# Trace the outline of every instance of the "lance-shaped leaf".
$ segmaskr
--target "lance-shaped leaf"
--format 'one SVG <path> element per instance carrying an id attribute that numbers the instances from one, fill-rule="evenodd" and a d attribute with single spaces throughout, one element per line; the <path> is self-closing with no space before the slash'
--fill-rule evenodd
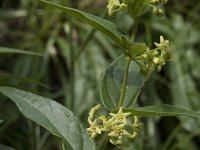
<path id="1" fill-rule="evenodd" d="M 86 22 L 102 32 L 107 36 L 118 44 L 121 45 L 120 34 L 117 30 L 115 24 L 109 21 L 102 18 L 79 10 L 68 7 L 61 6 L 44 0 L 41 0 L 41 2 L 45 3 L 45 4 L 54 8 L 56 8 L 76 18 Z"/>
<path id="2" fill-rule="evenodd" d="M 0 47 L 0 54 L 3 53 L 19 54 L 31 55 L 40 56 L 44 56 L 40 53 L 27 51 L 23 50 L 17 49 L 12 48 Z"/>
<path id="3" fill-rule="evenodd" d="M 143 107 L 140 107 L 132 109 L 124 109 L 124 112 L 132 112 L 131 116 L 133 117 L 134 116 L 146 117 L 157 116 L 185 116 L 196 117 L 200 117 L 200 113 L 198 112 L 194 112 L 196 111 L 189 110 L 182 108 L 181 108 L 166 104 L 163 104 L 159 105 L 155 105 Z"/>
<path id="4" fill-rule="evenodd" d="M 32 120 L 42 126 L 48 130 L 53 134 L 61 138 L 67 146 L 69 150 L 95 150 L 95 145 L 93 141 L 91 139 L 81 123 L 78 119 L 71 111 L 60 104 L 50 99 L 33 94 L 29 92 L 24 91 L 13 88 L 7 87 L 0 87 L 0 92 L 9 98 L 14 102 L 16 103 L 22 113 L 28 118 Z"/>
<path id="5" fill-rule="evenodd" d="M 116 108 L 118 104 L 119 99 L 123 81 L 125 66 L 124 68 L 125 62 L 125 57 L 126 56 L 122 55 L 119 57 L 109 65 L 102 77 L 100 88 L 100 91 L 101 99 L 104 105 L 108 110 L 112 110 Z M 129 68 L 127 84 L 125 98 L 123 106 L 126 107 L 132 107 L 136 100 L 144 83 L 144 78 L 140 71 L 140 67 L 134 62 L 132 61 Z"/>

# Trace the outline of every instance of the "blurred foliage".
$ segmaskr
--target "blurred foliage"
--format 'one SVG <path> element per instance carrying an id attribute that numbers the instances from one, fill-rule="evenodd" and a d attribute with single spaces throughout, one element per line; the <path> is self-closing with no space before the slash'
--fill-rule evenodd
<path id="1" fill-rule="evenodd" d="M 0 85 L 12 86 L 54 99 L 72 109 L 83 121 L 87 125 L 84 121 L 87 116 L 88 109 L 96 103 L 100 103 L 99 88 L 99 82 L 102 73 L 110 62 L 115 58 L 121 54 L 120 49 L 109 40 L 105 36 L 88 25 L 78 20 L 75 20 L 59 11 L 47 7 L 34 0 L 2 0 L 0 3 L 0 47 L 12 48 L 25 50 L 28 52 L 35 52 L 42 53 L 43 57 L 16 54 L 0 53 Z M 166 103 L 198 111 L 200 110 L 200 37 L 200 0 L 170 0 L 165 8 L 166 14 L 163 18 L 158 18 L 149 14 L 145 15 L 141 20 L 137 41 L 145 40 L 150 46 L 153 45 L 153 41 L 158 41 L 161 32 L 171 43 L 172 59 L 164 69 L 159 73 L 154 73 L 143 89 L 137 105 L 144 106 L 153 104 Z M 148 150 L 200 150 L 200 120 L 195 118 L 171 117 L 143 118 L 144 126 L 145 124 L 143 133 L 131 147 L 127 149 Z M 19 150 L 50 150 L 63 149 L 59 146 L 61 141 L 50 135 L 50 133 L 34 123 L 22 116 L 12 102 L 8 101 L 2 95 L 0 98 L 0 120 L 4 120 L 0 125 L 0 149 L 13 149 L 9 147 Z M 106 15 L 106 1 L 84 0 L 50 0 L 56 3 L 67 6 L 73 7 L 107 18 L 117 23 L 119 30 L 126 28 L 121 33 L 131 33 L 133 21 L 124 13 L 119 13 L 115 19 L 111 18 Z M 108 149 L 112 149 L 112 145 L 108 145 Z M 75 101 L 72 106 L 71 100 Z"/>

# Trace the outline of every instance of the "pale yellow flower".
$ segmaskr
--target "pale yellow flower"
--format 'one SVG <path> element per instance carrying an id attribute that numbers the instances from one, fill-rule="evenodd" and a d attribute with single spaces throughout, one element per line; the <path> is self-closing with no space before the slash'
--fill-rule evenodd
<path id="1" fill-rule="evenodd" d="M 126 135 L 130 135 L 124 128 L 124 124 L 120 124 L 122 125 L 117 125 L 113 126 L 112 130 L 114 130 L 108 134 L 108 136 L 115 137 L 123 136 Z"/>
<path id="2" fill-rule="evenodd" d="M 157 45 L 155 46 L 161 50 L 165 50 L 165 51 L 169 50 L 169 40 L 164 40 L 163 36 L 160 36 L 160 43 L 154 42 L 155 45 Z"/>
<path id="3" fill-rule="evenodd" d="M 112 129 L 114 121 L 114 118 L 111 118 L 107 120 L 108 119 L 104 116 L 102 116 L 98 119 L 102 121 L 103 125 L 103 128 L 102 126 L 101 131 L 110 132 Z"/>
<path id="4" fill-rule="evenodd" d="M 119 146 L 123 144 L 123 140 L 122 142 L 123 137 L 127 136 L 131 136 L 131 134 L 125 130 L 124 125 L 125 124 L 122 124 L 118 125 L 113 126 L 112 131 L 113 129 L 113 131 L 106 135 L 110 137 L 109 141 L 113 144 Z"/>
<path id="5" fill-rule="evenodd" d="M 90 126 L 91 127 L 87 128 L 87 130 L 89 133 L 91 137 L 91 138 L 95 138 L 97 134 L 101 134 L 101 130 L 97 124 L 97 120 L 96 119 L 93 121 L 92 122 L 89 118 L 88 121 Z"/>
<path id="6" fill-rule="evenodd" d="M 121 106 L 117 114 L 113 113 L 109 113 L 110 116 L 114 118 L 117 123 L 118 121 L 121 122 L 126 123 L 127 121 L 126 120 L 127 116 L 128 116 L 132 113 L 123 113 L 122 108 Z"/>

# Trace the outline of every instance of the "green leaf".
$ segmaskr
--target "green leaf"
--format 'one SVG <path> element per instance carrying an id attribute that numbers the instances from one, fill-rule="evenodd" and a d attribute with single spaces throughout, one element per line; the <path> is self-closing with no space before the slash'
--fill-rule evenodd
<path id="1" fill-rule="evenodd" d="M 121 88 L 122 86 L 124 72 L 125 56 L 123 55 L 122 55 L 116 59 L 116 60 L 112 62 L 106 70 L 102 77 L 100 88 L 100 91 L 101 99 L 105 107 L 110 111 L 116 108 L 119 100 Z M 136 63 L 132 61 L 130 65 L 128 76 L 127 85 L 124 103 L 123 107 L 131 107 L 134 105 L 135 101 L 137 98 L 144 83 L 144 78 L 140 71 L 140 68 Z"/>
<path id="2" fill-rule="evenodd" d="M 122 46 L 120 40 L 120 33 L 117 31 L 116 26 L 115 24 L 111 22 L 100 17 L 98 17 L 88 13 L 75 9 L 68 7 L 61 6 L 44 0 L 42 0 L 40 1 L 54 8 L 56 8 L 76 18 L 86 22 L 91 25 L 95 28 L 99 30 L 109 37 L 111 39 L 117 43 L 117 44 Z"/>
<path id="3" fill-rule="evenodd" d="M 147 9 L 149 5 L 150 1 L 151 0 L 129 0 L 128 10 L 131 15 L 131 16 L 136 17 L 140 16 L 145 13 L 148 9 Z"/>
<path id="4" fill-rule="evenodd" d="M 130 41 L 129 41 L 127 37 L 123 35 L 120 36 L 121 42 L 122 43 L 124 50 L 125 48 L 125 53 L 129 53 L 127 54 L 133 58 L 136 56 L 138 56 L 142 54 L 146 51 L 147 47 L 145 43 L 133 43 Z"/>
<path id="5" fill-rule="evenodd" d="M 48 130 L 53 134 L 61 138 L 67 146 L 74 150 L 95 150 L 95 145 L 94 143 L 81 123 L 78 119 L 71 111 L 60 104 L 50 99 L 33 94 L 29 92 L 24 91 L 9 87 L 0 87 L 0 92 L 9 98 L 14 102 L 15 102 L 23 114 L 28 118 L 34 121 Z"/>
<path id="6" fill-rule="evenodd" d="M 39 53 L 33 52 L 22 50 L 12 48 L 0 47 L 0 54 L 3 53 L 7 53 L 18 54 L 33 55 L 38 56 L 42 56 L 44 55 Z"/>
<path id="7" fill-rule="evenodd" d="M 3 120 L 0 120 L 0 124 L 3 123 Z"/>
<path id="8" fill-rule="evenodd" d="M 166 104 L 162 104 L 160 105 L 155 105 L 143 107 L 140 107 L 132 109 L 124 109 L 124 112 L 132 112 L 131 116 L 150 117 L 153 116 L 185 116 L 196 117 L 200 117 L 200 113 L 193 111 L 182 108 L 181 108 Z"/>
<path id="9" fill-rule="evenodd" d="M 130 48 L 129 52 L 132 57 L 138 56 L 142 54 L 146 51 L 147 47 L 145 43 L 135 43 L 131 45 Z"/>
<path id="10" fill-rule="evenodd" d="M 2 144 L 0 144 L 0 150 L 15 150 L 15 149 L 9 146 Z"/>

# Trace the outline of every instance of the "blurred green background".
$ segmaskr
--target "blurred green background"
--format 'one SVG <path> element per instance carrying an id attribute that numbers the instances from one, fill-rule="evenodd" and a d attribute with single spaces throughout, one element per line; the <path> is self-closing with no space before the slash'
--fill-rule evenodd
<path id="1" fill-rule="evenodd" d="M 53 99 L 72 109 L 87 127 L 87 116 L 89 109 L 97 103 L 100 103 L 99 88 L 99 81 L 103 72 L 111 61 L 122 53 L 120 49 L 106 37 L 98 31 L 94 30 L 92 27 L 61 12 L 45 6 L 41 4 L 36 0 L 0 0 L 0 7 L 0 85 L 16 87 L 28 91 Z M 140 95 L 137 106 L 145 106 L 155 104 L 165 103 L 197 111 L 200 111 L 200 0 L 170 0 L 165 6 L 165 17 L 159 18 L 148 13 L 142 17 L 136 40 L 146 42 L 148 46 L 152 46 L 154 41 L 159 41 L 159 36 L 161 35 L 170 40 L 170 44 L 172 55 L 172 61 L 168 62 L 161 72 L 157 73 L 155 72 L 146 83 Z M 128 150 L 200 150 L 200 120 L 195 118 L 177 117 L 155 117 L 142 119 L 144 126 L 143 132 Z M 0 120 L 0 150 L 61 150 L 60 143 L 62 142 L 57 138 L 52 136 L 49 132 L 21 115 L 15 104 L 0 95 L 0 118 L 3 122 L 2 124 Z M 123 33 L 130 35 L 134 21 L 125 13 L 120 13 L 114 18 L 108 17 L 106 8 L 107 0 L 52 0 L 51 1 L 64 6 L 73 7 L 108 19 L 116 23 L 119 30 Z M 42 54 L 43 56 L 37 56 L 4 52 L 1 51 L 4 48 L 10 48 L 19 49 Z M 112 145 L 108 145 L 107 149 L 114 149 Z"/>

